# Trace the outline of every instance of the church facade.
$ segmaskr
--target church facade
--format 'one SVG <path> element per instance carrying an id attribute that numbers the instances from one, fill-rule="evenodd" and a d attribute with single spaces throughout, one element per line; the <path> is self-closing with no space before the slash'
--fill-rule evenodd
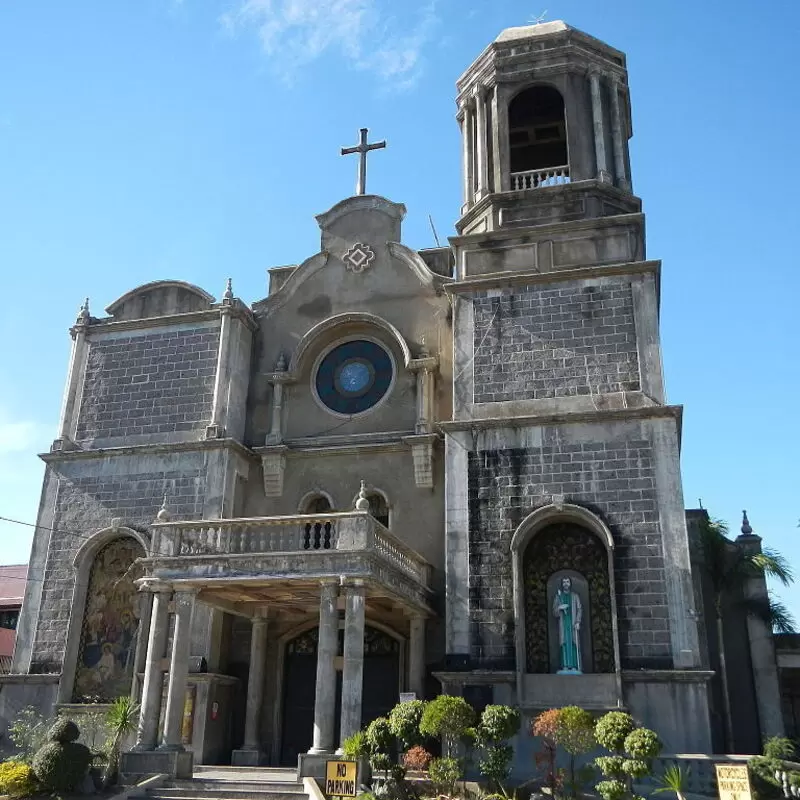
<path id="1" fill-rule="evenodd" d="M 575 704 L 599 711 L 623 707 L 659 731 L 670 753 L 718 750 L 718 711 L 698 567 L 690 542 L 679 470 L 681 409 L 665 400 L 659 337 L 660 262 L 646 258 L 642 203 L 633 193 L 628 148 L 631 120 L 625 54 L 559 21 L 504 31 L 459 78 L 457 100 L 463 150 L 463 206 L 450 246 L 416 252 L 401 242 L 404 205 L 359 193 L 318 216 L 321 249 L 297 265 L 271 269 L 268 297 L 247 306 L 228 285 L 219 301 L 191 283 L 164 279 L 130 290 L 96 318 L 85 304 L 72 330 L 73 348 L 58 437 L 45 458 L 46 472 L 12 674 L 3 681 L 3 717 L 29 703 L 76 713 L 132 690 L 143 706 L 135 751 L 179 772 L 193 762 L 285 765 L 334 751 L 346 737 L 396 704 L 402 694 L 462 693 L 478 706 L 491 702 L 518 705 L 528 717 L 550 706 Z M 751 619 L 741 646 L 754 679 L 745 686 L 763 735 L 782 731 L 772 636 Z M 530 764 L 526 736 L 519 737 L 520 763 Z"/>

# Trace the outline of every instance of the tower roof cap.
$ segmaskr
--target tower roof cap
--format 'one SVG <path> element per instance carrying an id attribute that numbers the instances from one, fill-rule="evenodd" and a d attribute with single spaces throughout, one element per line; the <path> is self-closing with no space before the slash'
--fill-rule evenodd
<path id="1" fill-rule="evenodd" d="M 558 33 L 575 29 L 568 25 L 563 20 L 554 20 L 554 21 L 538 23 L 525 26 L 521 26 L 506 28 L 496 37 L 495 42 L 505 42 Z"/>

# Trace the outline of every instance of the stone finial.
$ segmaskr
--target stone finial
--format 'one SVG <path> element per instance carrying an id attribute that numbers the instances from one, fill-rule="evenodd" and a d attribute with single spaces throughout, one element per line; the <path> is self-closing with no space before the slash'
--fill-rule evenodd
<path id="1" fill-rule="evenodd" d="M 355 509 L 361 511 L 369 511 L 369 502 L 366 491 L 366 484 L 363 479 L 360 484 L 360 490 L 355 505 Z"/>
<path id="2" fill-rule="evenodd" d="M 281 352 L 277 360 L 275 367 L 275 372 L 285 372 L 287 369 L 287 364 L 285 356 L 283 352 Z"/>
<path id="3" fill-rule="evenodd" d="M 226 283 L 226 287 L 225 291 L 223 295 L 223 300 L 230 301 L 234 299 L 234 296 L 232 288 L 232 280 L 229 276 Z"/>
<path id="4" fill-rule="evenodd" d="M 163 499 L 161 507 L 157 513 L 156 518 L 159 522 L 167 522 L 170 520 L 171 516 L 167 508 L 167 495 L 165 492 Z"/>
<path id="5" fill-rule="evenodd" d="M 84 302 L 80 307 L 77 318 L 76 323 L 79 324 L 88 324 L 90 319 L 89 298 L 87 297 Z"/>
<path id="6" fill-rule="evenodd" d="M 753 534 L 753 530 L 749 522 L 746 510 L 742 511 L 743 516 L 741 528 L 741 534 L 745 536 L 749 536 Z"/>
<path id="7" fill-rule="evenodd" d="M 425 337 L 423 335 L 420 342 L 420 358 L 425 358 L 429 357 L 430 353 L 428 349 L 425 341 Z"/>

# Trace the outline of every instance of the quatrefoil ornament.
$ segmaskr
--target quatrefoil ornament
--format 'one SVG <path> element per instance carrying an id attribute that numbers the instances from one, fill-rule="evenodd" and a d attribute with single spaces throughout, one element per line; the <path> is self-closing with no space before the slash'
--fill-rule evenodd
<path id="1" fill-rule="evenodd" d="M 342 259 L 347 269 L 355 273 L 362 273 L 371 266 L 375 256 L 373 249 L 367 244 L 356 242 L 346 252 L 342 257 Z"/>

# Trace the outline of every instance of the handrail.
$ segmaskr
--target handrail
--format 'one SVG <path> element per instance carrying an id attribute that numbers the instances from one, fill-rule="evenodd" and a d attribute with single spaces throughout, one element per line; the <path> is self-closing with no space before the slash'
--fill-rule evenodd
<path id="1" fill-rule="evenodd" d="M 515 191 L 524 190 L 529 190 L 543 187 L 566 184 L 570 182 L 569 165 L 562 165 L 547 168 L 511 173 L 511 189 Z"/>

